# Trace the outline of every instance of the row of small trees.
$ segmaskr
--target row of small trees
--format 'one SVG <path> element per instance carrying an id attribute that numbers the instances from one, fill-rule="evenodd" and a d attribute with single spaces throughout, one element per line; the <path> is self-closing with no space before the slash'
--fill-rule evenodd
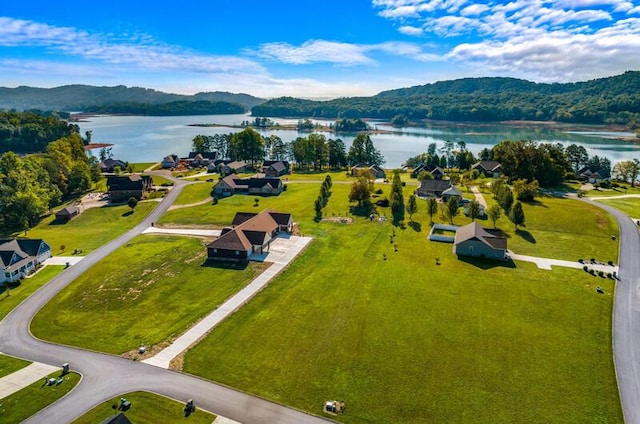
<path id="1" fill-rule="evenodd" d="M 314 202 L 315 218 L 319 222 L 322 218 L 322 212 L 323 208 L 327 205 L 329 198 L 331 194 L 332 181 L 331 176 L 327 175 L 321 186 L 319 194 L 317 198 Z"/>

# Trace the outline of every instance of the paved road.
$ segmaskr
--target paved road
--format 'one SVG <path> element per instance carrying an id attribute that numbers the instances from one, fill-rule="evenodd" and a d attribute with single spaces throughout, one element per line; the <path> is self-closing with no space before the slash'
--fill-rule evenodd
<path id="1" fill-rule="evenodd" d="M 70 422 L 94 406 L 127 392 L 140 390 L 153 392 L 180 400 L 194 399 L 196 406 L 243 423 L 326 423 L 326 420 L 195 377 L 124 359 L 119 357 L 41 341 L 34 338 L 29 331 L 30 320 L 49 300 L 76 278 L 115 249 L 131 240 L 163 215 L 187 183 L 178 180 L 161 203 L 135 228 L 91 253 L 76 265 L 65 270 L 23 302 L 0 322 L 0 345 L 5 353 L 26 359 L 58 366 L 69 361 L 72 369 L 81 373 L 83 377 L 80 383 L 70 394 L 31 417 L 25 423 L 60 422 Z"/>
<path id="2" fill-rule="evenodd" d="M 604 204 L 584 199 L 582 200 L 598 206 L 610 213 L 616 218 L 620 228 L 619 281 L 616 285 L 613 321 L 613 344 L 615 365 L 620 396 L 626 424 L 640 424 L 640 337 L 640 283 L 640 233 L 635 223 L 627 216 L 619 210 Z"/>

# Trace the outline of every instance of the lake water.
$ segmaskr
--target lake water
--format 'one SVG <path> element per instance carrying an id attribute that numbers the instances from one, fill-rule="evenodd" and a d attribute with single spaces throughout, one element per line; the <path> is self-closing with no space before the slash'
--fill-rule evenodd
<path id="1" fill-rule="evenodd" d="M 569 127 L 564 130 L 544 125 L 462 124 L 456 123 L 442 124 L 429 127 L 411 127 L 399 129 L 372 121 L 371 125 L 381 130 L 390 130 L 394 133 L 373 134 L 371 138 L 386 160 L 385 168 L 397 168 L 410 157 L 425 152 L 429 143 L 436 143 L 440 148 L 445 140 L 464 141 L 469 149 L 475 154 L 485 147 L 489 148 L 503 140 L 533 140 L 541 142 L 557 142 L 568 145 L 573 143 L 583 145 L 591 156 L 596 155 L 608 157 L 613 164 L 621 160 L 640 158 L 640 143 L 615 139 L 616 136 L 633 136 L 633 133 L 611 133 L 602 128 L 590 127 L 584 131 Z M 187 155 L 191 149 L 192 139 L 199 134 L 209 135 L 236 132 L 241 129 L 226 127 L 193 127 L 188 124 L 207 124 L 238 125 L 243 121 L 253 119 L 246 115 L 208 115 L 204 116 L 180 116 L 160 117 L 138 116 L 94 116 L 78 123 L 83 134 L 87 131 L 92 131 L 92 142 L 112 143 L 114 158 L 130 162 L 160 162 L 166 155 L 174 153 L 182 157 Z M 259 132 L 264 136 L 275 134 L 287 142 L 307 134 L 291 130 L 267 130 Z M 327 138 L 341 138 L 348 148 L 355 135 L 324 133 Z M 271 118 L 281 124 L 296 123 L 297 119 Z M 327 125 L 334 120 L 313 120 Z"/>

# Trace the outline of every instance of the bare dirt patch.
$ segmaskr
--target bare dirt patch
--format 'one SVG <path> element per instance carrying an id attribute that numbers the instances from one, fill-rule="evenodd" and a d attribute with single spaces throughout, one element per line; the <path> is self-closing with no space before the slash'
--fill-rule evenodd
<path id="1" fill-rule="evenodd" d="M 352 218 L 348 217 L 327 217 L 322 219 L 322 221 L 331 222 L 341 223 L 346 224 L 350 224 L 353 222 Z"/>

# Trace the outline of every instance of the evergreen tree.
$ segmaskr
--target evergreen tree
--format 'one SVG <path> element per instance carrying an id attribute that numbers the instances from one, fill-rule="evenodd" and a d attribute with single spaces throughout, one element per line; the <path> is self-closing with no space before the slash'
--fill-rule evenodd
<path id="1" fill-rule="evenodd" d="M 453 222 L 454 217 L 458 215 L 459 211 L 459 207 L 458 200 L 456 197 L 451 197 L 448 201 L 446 205 L 446 211 L 445 209 L 446 214 L 450 221 L 450 224 L 453 224 L 454 220 Z"/>
<path id="2" fill-rule="evenodd" d="M 514 204 L 512 209 L 509 214 L 509 219 L 514 223 L 516 231 L 519 225 L 525 225 L 525 216 L 522 205 L 519 201 Z"/>
<path id="3" fill-rule="evenodd" d="M 430 219 L 430 223 L 433 224 L 433 215 L 437 213 L 438 211 L 438 204 L 435 198 L 431 197 L 430 196 L 427 200 L 427 212 L 429 215 Z"/>
<path id="4" fill-rule="evenodd" d="M 393 218 L 394 224 L 397 224 L 403 220 L 404 220 L 405 209 L 404 205 L 403 190 L 402 184 L 399 172 L 395 171 L 394 174 L 391 191 L 390 198 L 390 206 Z"/>
<path id="5" fill-rule="evenodd" d="M 468 212 L 469 216 L 472 220 L 472 223 L 476 218 L 480 217 L 481 207 L 480 203 L 476 200 L 471 200 L 468 206 Z"/>
<path id="6" fill-rule="evenodd" d="M 406 208 L 406 212 L 410 214 L 410 220 L 413 221 L 412 219 L 412 215 L 416 213 L 417 213 L 418 209 L 417 205 L 416 196 L 414 195 L 410 195 Z"/>

